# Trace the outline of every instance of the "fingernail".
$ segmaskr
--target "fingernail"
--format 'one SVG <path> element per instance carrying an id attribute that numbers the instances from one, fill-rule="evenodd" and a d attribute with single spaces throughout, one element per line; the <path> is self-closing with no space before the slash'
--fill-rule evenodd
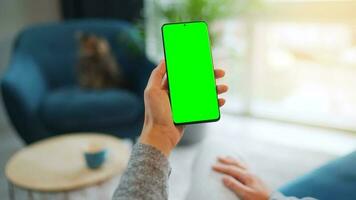
<path id="1" fill-rule="evenodd" d="M 225 185 L 229 185 L 230 181 L 227 177 L 224 176 L 222 179 L 222 180 Z"/>
<path id="2" fill-rule="evenodd" d="M 211 167 L 215 170 L 219 168 L 220 167 L 216 164 L 215 164 Z"/>
<path id="3" fill-rule="evenodd" d="M 226 160 L 227 157 L 225 156 L 220 156 L 219 158 L 219 162 L 220 161 Z"/>

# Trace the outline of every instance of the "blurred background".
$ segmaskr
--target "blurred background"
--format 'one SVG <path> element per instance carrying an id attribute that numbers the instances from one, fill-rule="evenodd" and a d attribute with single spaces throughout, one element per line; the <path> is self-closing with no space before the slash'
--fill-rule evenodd
<path id="1" fill-rule="evenodd" d="M 264 167 L 256 169 L 267 181 L 272 188 L 277 188 L 288 181 L 329 160 L 353 151 L 356 141 L 356 0 L 161 0 L 107 0 L 103 1 L 93 0 L 88 1 L 80 0 L 75 1 L 67 0 L 0 0 L 0 77 L 4 76 L 9 66 L 15 39 L 21 31 L 34 25 L 45 23 L 63 23 L 73 20 L 93 19 L 127 21 L 137 30 L 144 47 L 144 53 L 148 60 L 155 65 L 163 56 L 160 28 L 163 23 L 180 21 L 203 20 L 208 22 L 211 35 L 213 56 L 215 66 L 226 70 L 228 76 L 221 82 L 228 83 L 230 90 L 225 96 L 227 103 L 222 109 L 222 119 L 219 123 L 199 126 L 191 132 L 201 132 L 214 138 L 218 134 L 222 137 L 233 138 L 239 146 L 246 147 L 245 152 L 256 164 L 265 162 Z M 19 149 L 25 145 L 16 132 L 12 124 L 17 123 L 10 120 L 4 104 L 0 104 L 0 159 L 3 172 L 6 161 Z M 189 169 L 194 156 L 199 150 L 198 145 L 181 146 L 172 155 L 173 168 Z M 172 174 L 171 199 L 182 199 L 189 189 L 185 184 L 181 184 L 189 175 L 178 170 Z M 1 174 L 0 199 L 6 199 L 6 178 Z M 274 169 L 277 163 L 295 164 L 290 170 Z M 287 154 L 294 154 L 295 158 L 288 158 Z M 266 159 L 266 154 L 276 155 Z M 201 136 L 199 141 L 208 136 Z"/>
<path id="2" fill-rule="evenodd" d="M 355 1 L 291 1 L 287 0 L 245 1 L 206 1 L 190 1 L 189 6 L 166 5 L 169 1 L 162 1 L 157 12 L 154 8 L 147 8 L 148 31 L 147 46 L 150 57 L 157 59 L 161 57 L 161 47 L 159 36 L 154 37 L 155 31 L 159 33 L 158 27 L 162 22 L 162 18 L 171 21 L 183 19 L 209 19 L 214 43 L 213 49 L 216 66 L 226 67 L 229 77 L 228 82 L 231 87 L 231 91 L 228 95 L 230 101 L 224 109 L 230 113 L 299 123 L 346 130 L 355 131 L 356 109 L 354 88 L 356 84 L 353 78 L 355 74 L 355 21 L 356 17 L 353 11 L 355 5 Z M 206 13 L 201 14 L 198 8 L 206 3 L 207 8 Z M 175 12 L 172 8 L 184 10 Z"/>

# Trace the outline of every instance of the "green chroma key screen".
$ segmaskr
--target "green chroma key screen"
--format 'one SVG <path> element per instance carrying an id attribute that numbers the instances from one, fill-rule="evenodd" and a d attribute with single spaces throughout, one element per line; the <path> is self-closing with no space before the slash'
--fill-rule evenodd
<path id="1" fill-rule="evenodd" d="M 165 55 L 168 81 L 173 120 L 175 124 L 184 124 L 201 122 L 216 121 L 220 119 L 220 113 L 218 103 L 215 79 L 211 52 L 208 28 L 206 22 L 189 22 L 187 23 L 176 23 L 166 24 L 162 26 L 162 32 Z"/>

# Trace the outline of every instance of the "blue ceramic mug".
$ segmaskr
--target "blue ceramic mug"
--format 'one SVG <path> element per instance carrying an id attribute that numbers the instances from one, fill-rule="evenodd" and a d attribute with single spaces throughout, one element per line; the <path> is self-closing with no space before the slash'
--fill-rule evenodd
<path id="1" fill-rule="evenodd" d="M 108 152 L 107 149 L 104 148 L 98 151 L 92 152 L 85 152 L 84 154 L 86 162 L 88 168 L 92 169 L 96 169 L 102 166 L 105 162 L 106 161 Z"/>

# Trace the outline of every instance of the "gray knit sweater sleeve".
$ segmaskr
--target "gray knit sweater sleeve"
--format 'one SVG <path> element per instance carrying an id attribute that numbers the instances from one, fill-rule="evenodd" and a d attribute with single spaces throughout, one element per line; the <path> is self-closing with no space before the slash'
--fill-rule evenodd
<path id="1" fill-rule="evenodd" d="M 168 160 L 160 151 L 151 146 L 139 143 L 133 147 L 131 156 L 126 170 L 122 176 L 119 185 L 114 194 L 113 199 L 114 200 L 168 200 L 168 179 L 171 169 L 169 165 Z"/>

